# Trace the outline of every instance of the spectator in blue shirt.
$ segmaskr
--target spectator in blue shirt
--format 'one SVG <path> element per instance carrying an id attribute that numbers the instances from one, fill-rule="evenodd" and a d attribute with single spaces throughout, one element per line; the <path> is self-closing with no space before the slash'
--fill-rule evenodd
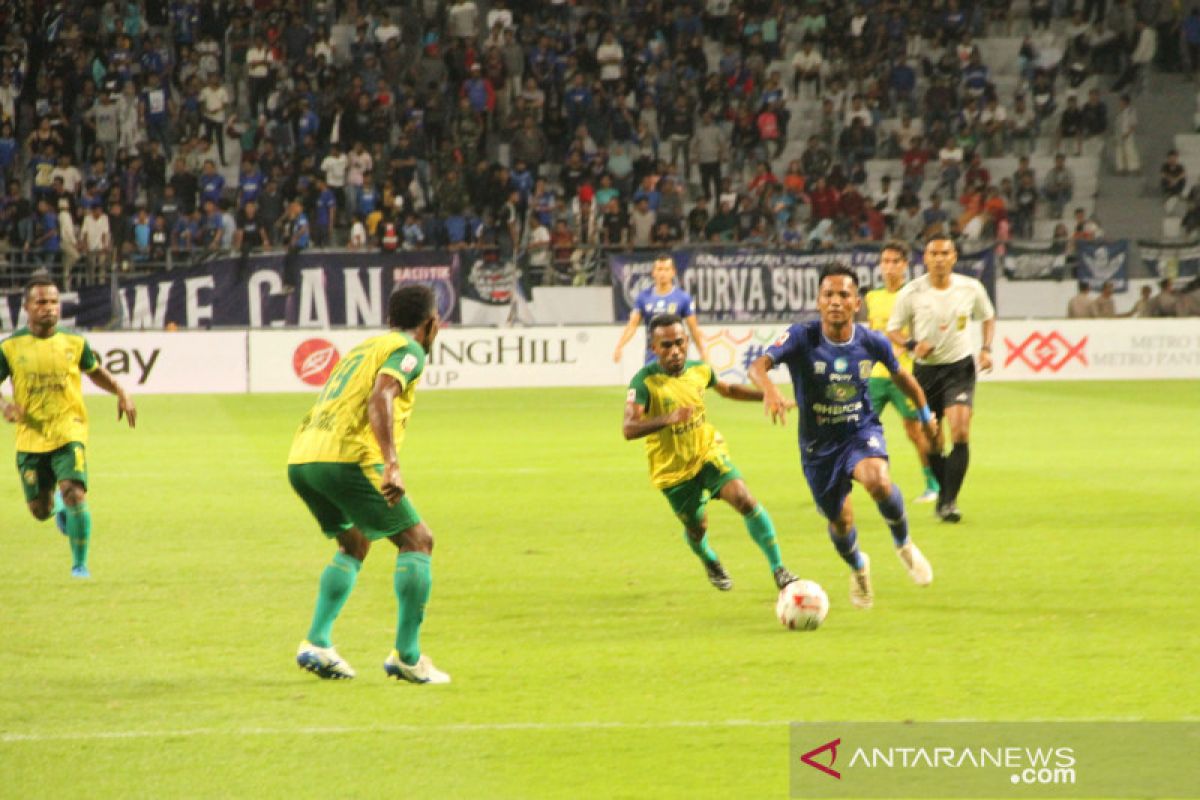
<path id="1" fill-rule="evenodd" d="M 204 162 L 203 172 L 199 179 L 199 191 L 201 204 L 211 201 L 215 204 L 220 201 L 225 185 L 225 178 L 217 172 L 215 163 L 210 159 Z"/>

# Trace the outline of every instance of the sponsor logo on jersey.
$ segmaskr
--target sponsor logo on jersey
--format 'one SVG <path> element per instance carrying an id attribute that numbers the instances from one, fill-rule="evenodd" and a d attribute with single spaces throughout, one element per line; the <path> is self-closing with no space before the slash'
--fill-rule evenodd
<path id="1" fill-rule="evenodd" d="M 824 375 L 826 371 L 827 366 L 826 362 L 822 361 L 814 361 L 814 374 L 819 375 Z"/>
<path id="2" fill-rule="evenodd" d="M 865 380 L 869 378 L 871 372 L 873 367 L 873 362 L 869 361 L 859 361 L 859 376 L 861 380 Z"/>
<path id="3" fill-rule="evenodd" d="M 417 357 L 411 353 L 407 353 L 401 361 L 400 368 L 401 372 L 406 373 L 411 373 L 417 365 L 418 361 Z"/>
<path id="4" fill-rule="evenodd" d="M 333 369 L 340 359 L 340 354 L 334 344 L 325 339 L 314 338 L 303 341 L 295 350 L 293 356 L 293 366 L 296 376 L 305 383 L 314 386 L 323 386 Z"/>
<path id="5" fill-rule="evenodd" d="M 840 373 L 845 373 L 848 368 L 848 361 L 844 358 L 840 357 L 834 360 L 833 367 L 835 372 Z"/>

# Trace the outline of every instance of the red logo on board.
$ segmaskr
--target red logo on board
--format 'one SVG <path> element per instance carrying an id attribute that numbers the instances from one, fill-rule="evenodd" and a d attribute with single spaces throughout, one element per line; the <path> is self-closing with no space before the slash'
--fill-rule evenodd
<path id="1" fill-rule="evenodd" d="M 293 356 L 293 365 L 296 376 L 305 383 L 315 386 L 322 386 L 340 359 L 340 355 L 335 345 L 327 340 L 318 338 L 303 341 L 296 349 Z"/>
<path id="2" fill-rule="evenodd" d="M 839 780 L 841 779 L 841 773 L 831 767 L 836 763 L 838 748 L 842 741 L 839 737 L 801 755 L 800 758 L 801 762 Z M 830 763 L 826 765 L 814 760 L 814 757 L 827 751 L 830 753 Z"/>
<path id="3" fill-rule="evenodd" d="M 1003 366 L 1007 367 L 1018 359 L 1035 372 L 1046 370 L 1056 373 L 1073 360 L 1078 360 L 1084 367 L 1089 365 L 1084 349 L 1088 341 L 1088 337 L 1084 337 L 1076 343 L 1072 343 L 1056 330 L 1048 334 L 1034 332 L 1018 344 L 1006 337 L 1005 342 L 1008 348 L 1008 355 Z"/>

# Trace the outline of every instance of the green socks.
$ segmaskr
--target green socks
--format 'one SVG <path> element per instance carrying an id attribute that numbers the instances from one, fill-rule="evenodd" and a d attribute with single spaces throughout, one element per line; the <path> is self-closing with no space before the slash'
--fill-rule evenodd
<path id="1" fill-rule="evenodd" d="M 757 505 L 753 511 L 743 517 L 744 522 L 751 537 L 763 552 L 766 557 L 773 572 L 782 566 L 781 554 L 777 543 L 775 530 L 770 517 L 763 506 Z"/>
<path id="2" fill-rule="evenodd" d="M 68 538 L 72 554 L 74 568 L 86 567 L 92 526 L 90 514 L 86 501 L 74 507 L 67 506 L 65 510 L 66 522 L 66 534 Z"/>
<path id="3" fill-rule="evenodd" d="M 395 647 L 404 664 L 415 665 L 420 658 L 419 633 L 423 619 L 425 606 L 430 595 L 432 579 L 430 554 L 416 552 L 403 552 L 397 555 L 394 577 L 394 587 L 399 605 L 398 620 Z"/>
<path id="4" fill-rule="evenodd" d="M 685 541 L 694 554 L 705 564 L 713 563 L 718 561 L 717 555 L 710 545 L 707 534 L 698 541 L 693 539 L 685 529 L 684 534 Z"/>
<path id="5" fill-rule="evenodd" d="M 331 647 L 331 628 L 354 587 L 362 562 L 342 552 L 338 552 L 334 557 L 332 563 L 325 568 L 320 579 L 318 600 L 312 623 L 307 638 L 310 643 L 319 647 Z"/>
<path id="6" fill-rule="evenodd" d="M 940 491 L 940 485 L 936 477 L 932 468 L 927 466 L 923 468 L 923 472 L 926 484 L 926 491 L 936 493 Z"/>

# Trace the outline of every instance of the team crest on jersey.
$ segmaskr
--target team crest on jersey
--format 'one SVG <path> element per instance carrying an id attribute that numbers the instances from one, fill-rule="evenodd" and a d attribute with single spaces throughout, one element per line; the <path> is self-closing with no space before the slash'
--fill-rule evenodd
<path id="1" fill-rule="evenodd" d="M 27 470 L 23 472 L 23 479 L 28 485 L 33 486 L 37 484 L 37 472 L 34 470 Z"/>
<path id="2" fill-rule="evenodd" d="M 857 394 L 858 390 L 853 384 L 847 383 L 835 383 L 826 387 L 826 396 L 830 401 L 840 403 L 846 403 L 853 399 Z"/>
<path id="3" fill-rule="evenodd" d="M 845 358 L 839 357 L 833 363 L 834 372 L 839 373 L 843 373 L 847 371 L 848 367 L 848 363 Z"/>
<path id="4" fill-rule="evenodd" d="M 408 373 L 412 372 L 417 365 L 418 359 L 414 354 L 408 353 L 403 358 L 400 365 L 401 372 Z"/>
<path id="5" fill-rule="evenodd" d="M 789 337 L 789 333 L 786 329 L 774 342 L 772 346 L 775 347 L 779 347 L 786 343 Z M 819 361 L 818 364 L 822 364 Z"/>
<path id="6" fill-rule="evenodd" d="M 667 307 L 667 311 L 672 314 L 676 313 L 678 307 L 676 303 L 670 303 Z"/>
<path id="7" fill-rule="evenodd" d="M 824 375 L 827 367 L 826 362 L 822 361 L 814 361 L 814 373 L 817 375 Z M 784 336 L 786 337 L 786 333 Z"/>
<path id="8" fill-rule="evenodd" d="M 861 380 L 867 380 L 869 377 L 874 363 L 870 361 L 859 361 L 859 376 Z"/>

